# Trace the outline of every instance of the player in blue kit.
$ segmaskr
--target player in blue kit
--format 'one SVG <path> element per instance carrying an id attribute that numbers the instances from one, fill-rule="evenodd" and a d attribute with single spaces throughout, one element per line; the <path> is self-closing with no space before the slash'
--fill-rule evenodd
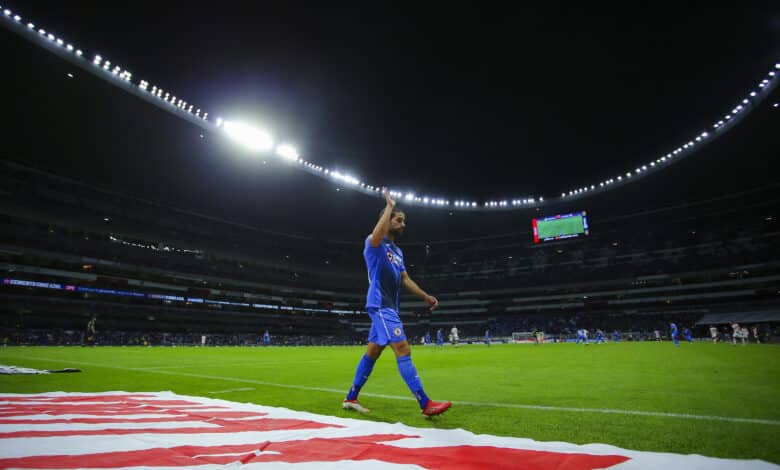
<path id="1" fill-rule="evenodd" d="M 263 342 L 264 346 L 269 346 L 270 344 L 270 335 L 268 330 L 267 329 L 264 333 L 263 338 Z"/>
<path id="2" fill-rule="evenodd" d="M 684 337 L 688 343 L 692 343 L 692 334 L 690 329 L 686 327 L 683 332 Z"/>
<path id="3" fill-rule="evenodd" d="M 490 331 L 489 329 L 485 331 L 485 342 L 489 347 L 491 344 L 490 335 Z"/>
<path id="4" fill-rule="evenodd" d="M 619 332 L 616 330 L 614 330 L 613 333 L 613 341 L 615 342 L 619 342 L 620 338 Z"/>
<path id="5" fill-rule="evenodd" d="M 443 335 L 443 331 L 440 327 L 437 331 L 437 345 L 441 347 L 443 347 L 444 341 Z"/>
<path id="6" fill-rule="evenodd" d="M 358 365 L 352 386 L 342 404 L 343 408 L 365 413 L 371 412 L 358 401 L 358 394 L 368 379 L 377 360 L 386 346 L 390 346 L 395 354 L 399 372 L 418 402 L 424 416 L 428 417 L 441 414 L 451 407 L 451 401 L 437 402 L 428 398 L 411 359 L 411 349 L 406 337 L 399 314 L 400 289 L 402 286 L 428 304 L 433 311 L 438 305 L 438 300 L 421 289 L 406 273 L 402 250 L 395 243 L 396 239 L 402 235 L 405 228 L 405 214 L 400 210 L 395 208 L 395 201 L 384 187 L 383 192 L 386 201 L 386 205 L 372 233 L 366 238 L 363 253 L 368 271 L 369 283 L 366 306 L 371 322 L 367 350 Z"/>
<path id="7" fill-rule="evenodd" d="M 677 325 L 674 323 L 670 323 L 671 335 L 675 346 L 679 347 L 678 332 Z"/>
<path id="8" fill-rule="evenodd" d="M 429 331 L 425 333 L 424 338 L 424 343 L 426 346 L 431 344 L 431 336 Z"/>
<path id="9" fill-rule="evenodd" d="M 585 329 L 578 329 L 577 332 L 577 337 L 576 344 L 578 344 L 582 341 L 586 346 L 588 345 L 587 330 Z"/>

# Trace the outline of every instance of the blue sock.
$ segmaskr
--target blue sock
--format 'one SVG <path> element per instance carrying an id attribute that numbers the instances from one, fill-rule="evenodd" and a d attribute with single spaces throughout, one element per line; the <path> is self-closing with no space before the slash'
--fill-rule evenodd
<path id="1" fill-rule="evenodd" d="M 359 392 L 368 379 L 373 369 L 375 363 L 375 359 L 372 359 L 366 355 L 364 355 L 358 365 L 353 383 L 353 385 L 347 395 L 347 400 L 353 400 L 357 399 Z"/>
<path id="2" fill-rule="evenodd" d="M 415 367 L 412 362 L 410 354 L 406 356 L 398 357 L 397 362 L 398 368 L 401 375 L 417 400 L 421 408 L 424 408 L 427 404 L 429 400 L 428 396 L 425 393 Z"/>

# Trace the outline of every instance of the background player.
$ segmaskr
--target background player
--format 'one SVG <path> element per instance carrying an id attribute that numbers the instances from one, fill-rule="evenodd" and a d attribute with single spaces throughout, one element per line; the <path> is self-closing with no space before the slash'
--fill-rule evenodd
<path id="1" fill-rule="evenodd" d="M 684 337 L 688 343 L 692 343 L 692 333 L 690 329 L 686 327 L 683 332 Z"/>
<path id="2" fill-rule="evenodd" d="M 679 348 L 678 332 L 677 325 L 674 323 L 670 323 L 671 335 L 673 341 L 675 346 Z"/>
<path id="3" fill-rule="evenodd" d="M 713 325 L 712 324 L 709 328 L 713 344 L 717 344 L 718 340 L 719 333 L 717 328 Z"/>

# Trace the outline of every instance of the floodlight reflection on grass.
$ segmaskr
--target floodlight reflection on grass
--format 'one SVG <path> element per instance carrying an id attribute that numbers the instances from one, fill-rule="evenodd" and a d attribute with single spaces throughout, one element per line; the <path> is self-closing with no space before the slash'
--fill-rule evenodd
<path id="1" fill-rule="evenodd" d="M 235 141 L 254 151 L 268 151 L 274 148 L 274 144 L 273 139 L 269 133 L 263 129 L 257 128 L 241 122 L 229 121 L 224 121 L 223 127 L 228 136 Z"/>

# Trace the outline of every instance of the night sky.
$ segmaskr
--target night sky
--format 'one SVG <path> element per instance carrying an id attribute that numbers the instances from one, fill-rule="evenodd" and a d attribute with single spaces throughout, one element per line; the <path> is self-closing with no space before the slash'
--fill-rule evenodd
<path id="1" fill-rule="evenodd" d="M 26 18 L 83 48 L 88 58 L 98 53 L 133 72 L 133 77 L 157 84 L 216 116 L 254 121 L 295 142 L 305 158 L 323 166 L 347 170 L 368 183 L 448 197 L 481 200 L 505 196 L 554 196 L 565 190 L 600 181 L 659 157 L 708 127 L 740 101 L 780 58 L 780 7 L 698 8 L 673 3 L 653 9 L 588 7 L 503 10 L 488 7 L 416 6 L 313 7 L 291 2 L 196 6 L 191 2 L 38 2 L 0 2 Z M 371 229 L 382 201 L 337 187 L 275 160 L 253 156 L 222 137 L 205 132 L 94 77 L 0 27 L 4 105 L 1 157 L 23 162 L 120 192 L 252 225 L 301 233 L 322 230 L 331 238 L 348 238 Z M 778 91 L 734 130 L 691 157 L 633 185 L 545 211 L 586 209 L 622 213 L 711 196 L 776 181 L 780 109 L 771 106 L 780 99 Z M 488 215 L 448 213 L 431 209 L 409 209 L 410 221 L 420 221 L 418 236 L 443 239 L 500 230 L 527 229 L 533 209 Z"/>

